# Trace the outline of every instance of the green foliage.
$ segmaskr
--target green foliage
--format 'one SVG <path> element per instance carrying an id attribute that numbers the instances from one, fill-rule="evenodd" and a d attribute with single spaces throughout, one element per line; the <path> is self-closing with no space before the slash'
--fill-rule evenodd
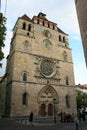
<path id="1" fill-rule="evenodd" d="M 6 18 L 2 16 L 0 19 L 0 62 L 4 57 L 4 52 L 3 54 L 2 49 L 5 45 L 4 43 L 6 34 L 6 30 L 7 30 L 5 25 L 6 23 Z"/>
<path id="2" fill-rule="evenodd" d="M 85 93 L 78 93 L 77 98 L 77 108 L 80 108 L 87 107 L 87 94 Z"/>

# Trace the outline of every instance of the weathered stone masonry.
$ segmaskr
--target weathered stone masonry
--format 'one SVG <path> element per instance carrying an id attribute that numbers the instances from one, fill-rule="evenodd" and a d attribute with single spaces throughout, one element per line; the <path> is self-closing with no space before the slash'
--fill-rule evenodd
<path id="1" fill-rule="evenodd" d="M 56 114 L 61 111 L 68 113 L 75 114 L 76 116 L 76 95 L 74 87 L 75 86 L 74 82 L 74 78 L 73 65 L 72 60 L 71 49 L 69 48 L 68 35 L 61 30 L 57 25 L 56 23 L 52 22 L 47 19 L 45 14 L 41 13 L 40 13 L 36 16 L 35 16 L 31 19 L 26 15 L 19 17 L 14 27 L 13 32 L 13 36 L 11 40 L 10 52 L 8 57 L 7 60 L 7 67 L 6 71 L 7 77 L 6 96 L 5 113 L 3 113 L 7 116 L 21 116 L 28 115 L 32 110 L 34 113 L 34 115 L 43 116 L 53 116 L 54 114 L 54 108 Z M 54 105 L 55 102 L 55 107 Z"/>

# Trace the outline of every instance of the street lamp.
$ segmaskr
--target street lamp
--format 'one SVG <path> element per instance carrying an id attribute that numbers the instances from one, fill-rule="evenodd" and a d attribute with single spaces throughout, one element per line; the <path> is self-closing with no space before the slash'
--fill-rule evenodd
<path id="1" fill-rule="evenodd" d="M 57 99 L 53 98 L 54 108 L 54 123 L 56 123 L 56 118 L 55 107 L 56 100 Z"/>

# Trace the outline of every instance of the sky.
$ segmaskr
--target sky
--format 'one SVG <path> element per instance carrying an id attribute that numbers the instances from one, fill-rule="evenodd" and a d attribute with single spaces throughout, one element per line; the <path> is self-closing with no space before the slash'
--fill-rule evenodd
<path id="1" fill-rule="evenodd" d="M 6 28 L 7 26 L 7 34 L 5 42 L 5 46 L 3 50 L 5 55 L 5 57 L 2 62 L 3 64 L 2 70 L 1 68 L 0 71 L 0 76 L 2 76 L 5 74 L 6 66 L 6 58 L 9 53 L 10 44 L 12 36 L 12 31 L 15 24 L 18 18 L 19 17 L 23 16 L 25 14 L 31 18 L 35 15 L 38 15 L 39 12 L 45 13 L 48 20 L 53 22 L 58 24 L 57 25 L 57 26 L 62 29 L 65 33 L 69 34 L 69 43 L 70 47 L 72 50 L 72 55 L 74 68 L 75 84 L 87 84 L 87 70 L 85 62 L 83 49 L 81 37 L 79 27 L 76 11 L 74 0 L 22 0 L 1 0 L 1 11 L 7 19 Z"/>

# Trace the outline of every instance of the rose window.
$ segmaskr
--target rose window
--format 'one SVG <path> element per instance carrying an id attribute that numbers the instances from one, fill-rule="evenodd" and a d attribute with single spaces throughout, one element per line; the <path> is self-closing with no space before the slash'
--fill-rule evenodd
<path id="1" fill-rule="evenodd" d="M 55 69 L 54 62 L 50 60 L 46 59 L 42 61 L 40 65 L 40 70 L 43 75 L 47 77 L 49 77 L 53 76 L 55 70 L 53 69 Z"/>

